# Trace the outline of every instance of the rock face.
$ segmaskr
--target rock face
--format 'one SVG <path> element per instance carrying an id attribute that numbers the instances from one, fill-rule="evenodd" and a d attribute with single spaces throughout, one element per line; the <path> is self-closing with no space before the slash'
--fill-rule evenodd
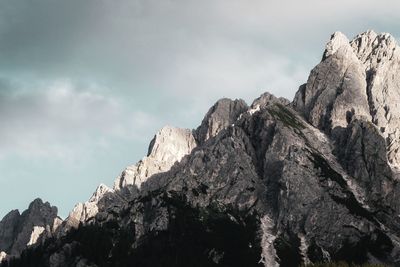
<path id="1" fill-rule="evenodd" d="M 108 217 L 107 212 L 111 210 L 118 211 L 127 203 L 129 198 L 136 193 L 143 183 L 150 177 L 155 174 L 168 171 L 174 164 L 182 159 L 185 155 L 189 154 L 196 145 L 196 142 L 190 130 L 166 126 L 161 129 L 154 137 L 149 146 L 148 155 L 135 165 L 128 166 L 116 180 L 114 184 L 114 189 L 110 189 L 106 185 L 102 184 L 98 187 L 90 199 L 84 203 L 78 203 L 70 213 L 60 229 L 61 233 L 66 233 L 72 228 L 76 228 L 83 223 L 88 223 L 95 220 L 96 216 L 98 217 L 104 216 Z"/>
<path id="2" fill-rule="evenodd" d="M 387 144 L 389 162 L 394 166 L 398 167 L 400 162 L 399 147 L 399 142 L 400 108 L 399 104 L 400 98 L 400 82 L 399 78 L 400 70 L 400 55 L 399 48 L 394 38 L 388 34 L 378 34 L 371 31 L 356 37 L 351 43 L 352 47 L 363 64 L 365 70 L 367 81 L 367 92 L 372 121 L 379 129 L 386 140 Z"/>
<path id="3" fill-rule="evenodd" d="M 212 137 L 216 136 L 221 130 L 229 126 L 235 122 L 239 116 L 241 114 L 247 110 L 248 108 L 247 104 L 242 100 L 232 100 L 225 98 L 218 101 L 208 112 L 204 118 L 201 124 L 195 132 L 196 139 L 200 145 Z"/>
<path id="4" fill-rule="evenodd" d="M 158 132 L 150 143 L 148 155 L 145 158 L 135 165 L 129 166 L 117 179 L 114 185 L 114 189 L 118 190 L 129 185 L 134 185 L 140 188 L 141 184 L 154 174 L 167 171 L 171 168 L 174 163 L 182 159 L 185 155 L 189 154 L 196 145 L 195 139 L 192 134 L 191 130 L 166 126 Z"/>
<path id="5" fill-rule="evenodd" d="M 300 87 L 293 102 L 264 93 L 249 106 L 241 100 L 221 99 L 209 110 L 199 127 L 193 131 L 168 127 L 161 130 L 151 142 L 148 155 L 136 165 L 127 168 L 116 181 L 113 190 L 101 185 L 89 201 L 78 205 L 63 224 L 64 234 L 34 249 L 32 260 L 40 266 L 299 266 L 303 264 L 344 260 L 360 264 L 367 262 L 400 265 L 400 175 L 396 168 L 397 152 L 395 148 L 398 140 L 390 137 L 396 130 L 396 120 L 400 114 L 390 92 L 396 90 L 397 48 L 393 38 L 386 34 L 379 35 L 369 31 L 350 41 L 342 33 L 334 33 L 327 45 L 322 60 L 312 71 L 307 83 Z M 12 225 L 17 215 L 10 213 L 3 225 Z"/>
<path id="6" fill-rule="evenodd" d="M 63 232 L 70 230 L 70 228 L 77 228 L 82 223 L 88 223 L 95 218 L 99 211 L 106 206 L 122 201 L 121 197 L 117 194 L 114 194 L 114 190 L 109 188 L 105 185 L 101 183 L 88 201 L 84 203 L 78 203 L 70 213 L 66 220 L 63 223 L 59 230 Z"/>
<path id="7" fill-rule="evenodd" d="M 312 125 L 321 129 L 328 133 L 337 127 L 346 127 L 350 120 L 354 117 L 364 117 L 368 120 L 370 117 L 366 87 L 367 86 L 365 69 L 362 63 L 358 58 L 347 38 L 341 33 L 337 32 L 332 35 L 330 42 L 327 45 L 322 61 L 311 72 L 306 85 L 301 86 L 295 97 L 294 103 L 295 109 L 305 116 Z"/>
<path id="8" fill-rule="evenodd" d="M 2 255 L 18 256 L 27 246 L 31 246 L 37 243 L 40 237 L 45 236 L 51 236 L 55 230 L 54 228 L 61 219 L 58 218 L 57 213 L 57 208 L 50 206 L 49 202 L 43 203 L 41 199 L 35 199 L 29 206 L 21 215 L 18 210 L 14 210 L 7 214 L 0 222 L 0 249 L 3 253 Z"/>
<path id="9" fill-rule="evenodd" d="M 0 263 L 4 260 L 6 259 L 7 255 L 5 252 L 1 251 L 0 254 Z"/>
<path id="10" fill-rule="evenodd" d="M 395 39 L 388 33 L 378 34 L 372 31 L 368 31 L 357 36 L 350 42 L 343 34 L 338 32 L 333 35 L 326 48 L 323 59 L 312 71 L 306 85 L 301 86 L 293 102 L 295 109 L 304 115 L 311 124 L 329 133 L 336 127 L 346 127 L 353 118 L 358 118 L 369 121 L 376 125 L 386 142 L 389 163 L 394 167 L 399 168 L 399 160 L 400 137 L 399 133 L 400 119 L 400 108 L 399 104 L 400 98 L 400 55 L 399 48 Z"/>

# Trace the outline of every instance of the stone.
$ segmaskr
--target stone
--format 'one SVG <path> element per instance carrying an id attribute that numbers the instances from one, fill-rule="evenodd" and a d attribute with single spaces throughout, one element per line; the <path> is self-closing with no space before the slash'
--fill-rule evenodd
<path id="1" fill-rule="evenodd" d="M 15 237 L 15 233 L 17 230 L 18 225 L 20 220 L 20 214 L 18 210 L 13 210 L 8 213 L 0 222 L 0 251 L 10 251 L 14 241 Z"/>
<path id="2" fill-rule="evenodd" d="M 0 251 L 0 263 L 4 260 L 6 259 L 7 255 L 4 251 Z"/>
<path id="3" fill-rule="evenodd" d="M 400 50 L 394 37 L 387 33 L 377 34 L 373 31 L 369 31 L 359 35 L 350 43 L 352 47 L 363 66 L 366 75 L 367 87 L 366 87 L 369 103 L 369 107 L 372 118 L 372 122 L 378 127 L 382 135 L 386 139 L 389 161 L 393 167 L 399 168 L 400 158 L 399 149 L 400 145 L 399 141 L 400 111 L 399 103 L 400 99 Z"/>
<path id="4" fill-rule="evenodd" d="M 209 110 L 205 116 L 200 126 L 196 129 L 195 134 L 196 139 L 199 144 L 203 143 L 209 139 L 215 136 L 222 130 L 234 123 L 243 112 L 247 111 L 248 107 L 244 100 L 238 99 L 234 100 L 223 98 L 216 102 Z"/>
<path id="5" fill-rule="evenodd" d="M 51 205 L 47 202 L 43 203 L 43 201 L 39 198 L 31 202 L 27 210 L 25 210 L 21 215 L 18 210 L 14 210 L 5 216 L 0 223 L 0 251 L 3 251 L 11 257 L 18 256 L 25 249 L 29 246 L 36 245 L 44 235 L 51 236 L 53 235 L 52 228 L 55 220 L 61 220 L 57 215 L 57 208 Z"/>
<path id="6" fill-rule="evenodd" d="M 197 146 L 191 130 L 177 128 L 169 126 L 166 126 L 158 132 L 150 143 L 148 155 L 135 165 L 127 167 L 117 179 L 114 184 L 114 189 L 118 190 L 129 185 L 134 185 L 140 188 L 142 183 L 146 181 L 148 178 L 157 173 L 168 171 L 174 164 L 192 151 Z"/>
<path id="7" fill-rule="evenodd" d="M 114 194 L 115 190 L 108 188 L 105 184 L 100 184 L 96 190 L 88 201 L 84 203 L 78 203 L 70 213 L 64 222 L 59 230 L 64 233 L 71 228 L 78 228 L 81 223 L 87 223 L 94 219 L 98 212 L 109 205 L 114 204 L 120 203 L 120 201 L 123 201 L 119 194 Z M 59 221 L 55 224 L 59 225 Z"/>
<path id="8" fill-rule="evenodd" d="M 392 168 L 399 169 L 400 159 L 400 134 L 399 130 L 400 122 L 400 109 L 398 104 L 400 100 L 400 50 L 394 37 L 386 33 L 378 34 L 370 30 L 357 36 L 350 42 L 342 33 L 335 33 L 327 45 L 322 61 L 312 71 L 306 84 L 300 87 L 293 102 L 294 108 L 304 116 L 313 125 L 329 133 L 336 127 L 345 129 L 352 119 L 356 118 L 372 122 L 377 126 L 386 142 L 387 155 Z"/>
<path id="9" fill-rule="evenodd" d="M 328 133 L 337 127 L 345 128 L 353 118 L 363 118 L 370 119 L 368 100 L 366 89 L 367 84 L 365 71 L 362 64 L 353 50 L 347 38 L 341 33 L 338 32 L 332 35 L 331 39 L 326 46 L 323 59 L 311 72 L 306 85 L 303 85 L 296 94 L 293 104 L 294 108 L 299 112 L 314 126 Z"/>
<path id="10" fill-rule="evenodd" d="M 34 226 L 28 243 L 27 246 L 31 246 L 37 243 L 37 242 L 42 234 L 45 230 L 45 227 L 39 226 Z"/>

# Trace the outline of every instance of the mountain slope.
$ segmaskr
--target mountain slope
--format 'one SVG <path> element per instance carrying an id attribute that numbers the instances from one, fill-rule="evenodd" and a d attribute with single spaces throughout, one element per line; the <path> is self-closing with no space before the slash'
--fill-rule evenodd
<path id="1" fill-rule="evenodd" d="M 368 31 L 349 41 L 342 33 L 334 33 L 327 45 L 322 60 L 312 71 L 306 84 L 300 87 L 293 102 L 264 93 L 249 106 L 241 100 L 220 99 L 209 111 L 198 128 L 192 131 L 168 127 L 161 130 L 150 144 L 148 156 L 136 165 L 130 167 L 117 178 L 113 190 L 101 185 L 87 203 L 78 204 L 59 228 L 56 235 L 33 249 L 26 250 L 19 259 L 9 259 L 8 266 L 19 266 L 28 263 L 38 266 L 294 266 L 316 262 L 340 261 L 400 264 L 400 194 L 397 145 L 400 141 L 396 134 L 400 113 L 395 102 L 400 84 L 396 80 L 399 64 L 397 54 L 399 49 L 392 36 Z"/>

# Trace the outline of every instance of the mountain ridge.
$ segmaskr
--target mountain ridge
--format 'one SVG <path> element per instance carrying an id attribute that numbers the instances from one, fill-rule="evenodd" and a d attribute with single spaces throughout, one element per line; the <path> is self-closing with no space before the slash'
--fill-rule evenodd
<path id="1" fill-rule="evenodd" d="M 44 240 L 35 248 L 39 251 L 32 259 L 45 266 L 122 266 L 134 262 L 143 266 L 184 265 L 203 266 L 239 266 L 245 263 L 249 266 L 298 266 L 302 264 L 343 260 L 359 263 L 377 263 L 400 264 L 400 195 L 398 158 L 400 111 L 396 102 L 400 94 L 400 83 L 395 77 L 400 71 L 400 57 L 395 39 L 389 35 L 367 31 L 350 41 L 341 33 L 335 32 L 327 44 L 320 63 L 312 70 L 306 84 L 299 87 L 293 102 L 264 93 L 249 106 L 242 100 L 221 99 L 209 110 L 198 128 L 194 130 L 166 127 L 160 130 L 150 144 L 148 156 L 137 164 L 129 167 L 116 179 L 113 190 L 101 184 L 88 202 L 78 204 L 50 238 Z M 81 236 L 99 237 L 94 233 L 105 235 L 111 247 L 102 248 L 107 255 L 94 256 Z M 21 260 L 29 259 L 29 254 L 21 253 Z M 227 233 L 222 225 L 236 230 Z M 179 249 L 185 249 L 186 255 L 178 253 Z M 126 233 L 126 240 L 120 233 Z"/>

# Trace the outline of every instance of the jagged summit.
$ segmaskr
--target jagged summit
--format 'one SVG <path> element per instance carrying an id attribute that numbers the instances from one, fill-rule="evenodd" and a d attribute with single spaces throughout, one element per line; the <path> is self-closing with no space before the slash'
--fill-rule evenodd
<path id="1" fill-rule="evenodd" d="M 349 39 L 342 33 L 338 31 L 331 35 L 331 39 L 330 40 L 326 45 L 326 47 L 325 51 L 323 55 L 323 60 L 332 55 L 338 52 L 339 49 L 346 50 L 346 52 L 351 49 Z"/>
<path id="2" fill-rule="evenodd" d="M 190 153 L 196 145 L 196 143 L 191 130 L 178 128 L 169 126 L 165 126 L 159 131 L 156 134 L 149 146 L 148 156 L 144 158 L 135 165 L 127 167 L 123 172 L 116 180 L 113 188 L 117 190 L 129 185 L 134 185 L 140 188 L 141 184 L 149 177 L 156 173 L 168 171 L 174 163 L 182 159 L 182 157 Z"/>
<path id="3" fill-rule="evenodd" d="M 400 100 L 400 50 L 394 37 L 387 33 L 377 34 L 371 30 L 356 36 L 351 42 L 340 32 L 334 33 L 328 43 L 322 60 L 311 72 L 306 85 L 302 86 L 297 93 L 293 103 L 294 108 L 305 116 L 310 123 L 328 133 L 335 129 L 346 128 L 352 119 L 360 119 L 370 121 L 378 128 L 386 142 L 389 161 L 397 169 L 400 165 L 400 136 L 399 132 L 400 122 L 400 108 L 398 104 Z"/>
<path id="4" fill-rule="evenodd" d="M 347 50 L 351 48 L 359 60 L 363 63 L 367 65 L 376 64 L 381 62 L 383 58 L 392 59 L 392 58 L 397 47 L 397 41 L 391 34 L 387 33 L 380 33 L 378 34 L 372 30 L 369 30 L 358 35 L 350 41 L 344 34 L 338 31 L 332 34 L 329 42 L 327 43 L 325 51 L 323 56 L 323 60 L 330 56 L 334 54 L 339 50 Z"/>
<path id="5" fill-rule="evenodd" d="M 398 56 L 398 48 L 396 39 L 388 33 L 384 33 L 378 34 L 371 30 L 363 33 L 356 36 L 350 43 L 351 46 L 359 59 L 366 67 L 366 71 L 376 66 L 380 63 L 384 63 L 393 59 Z"/>
<path id="6" fill-rule="evenodd" d="M 243 112 L 247 111 L 248 107 L 244 100 L 240 99 L 233 100 L 226 98 L 224 98 L 217 101 L 209 110 L 205 116 L 200 126 L 196 129 L 195 134 L 196 139 L 199 144 L 203 143 L 209 139 L 215 136 L 223 129 L 234 123 L 237 119 Z"/>
<path id="7" fill-rule="evenodd" d="M 57 215 L 57 207 L 49 205 L 49 202 L 43 202 L 39 197 L 30 203 L 28 209 L 21 213 L 17 210 L 14 210 L 8 213 L 0 222 L 0 249 L 4 259 L 5 255 L 18 256 L 27 246 L 31 246 L 35 244 L 40 240 L 38 239 L 45 236 L 47 237 L 52 236 L 61 222 L 61 220 Z"/>

